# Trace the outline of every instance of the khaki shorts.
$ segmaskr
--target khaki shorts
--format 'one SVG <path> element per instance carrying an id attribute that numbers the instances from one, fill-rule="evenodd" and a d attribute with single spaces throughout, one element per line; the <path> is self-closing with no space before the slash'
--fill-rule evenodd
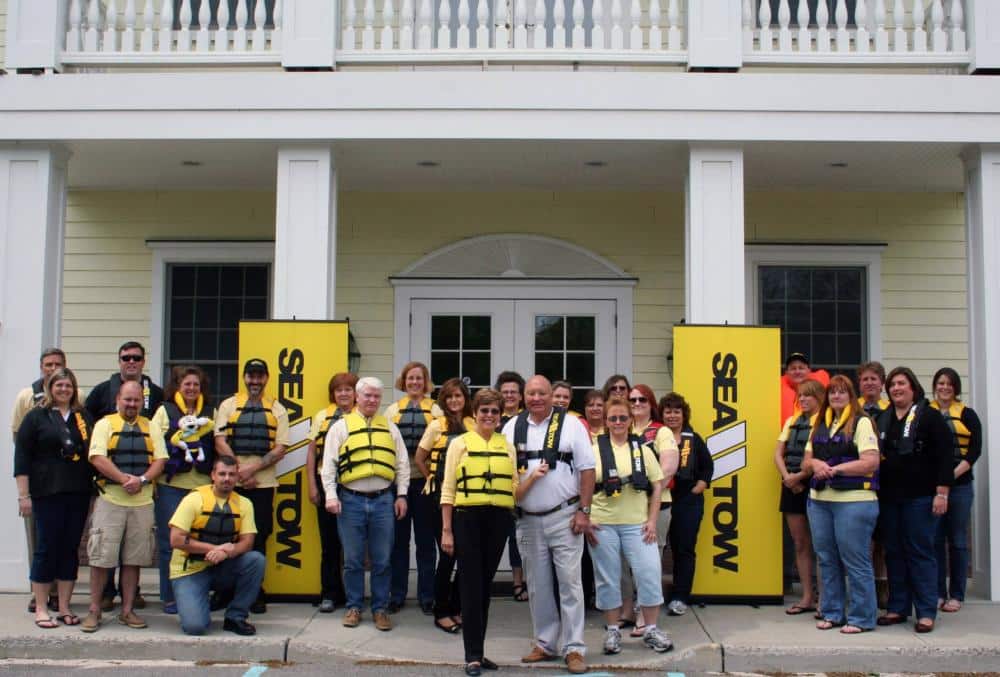
<path id="1" fill-rule="evenodd" d="M 95 502 L 87 549 L 90 566 L 102 568 L 116 568 L 119 564 L 119 554 L 121 554 L 121 564 L 129 566 L 151 566 L 153 558 L 153 550 L 155 546 L 154 523 L 154 508 L 152 504 L 141 506 L 122 507 L 99 497 Z"/>

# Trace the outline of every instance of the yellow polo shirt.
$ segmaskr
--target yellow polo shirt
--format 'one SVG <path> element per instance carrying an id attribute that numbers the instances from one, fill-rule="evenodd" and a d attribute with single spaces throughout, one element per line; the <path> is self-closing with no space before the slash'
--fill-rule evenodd
<path id="1" fill-rule="evenodd" d="M 624 486 L 618 496 L 610 497 L 602 490 L 595 489 L 592 505 L 591 520 L 598 524 L 631 525 L 640 524 L 647 521 L 649 514 L 649 495 L 644 491 L 637 491 L 629 484 Z M 619 474 L 623 478 L 631 474 L 632 462 L 632 450 L 627 442 L 620 446 L 613 445 L 615 464 Z M 653 451 L 646 445 L 641 445 L 647 476 L 650 482 L 658 482 L 664 479 L 663 471 Z M 603 482 L 603 472 L 601 456 L 598 445 L 594 444 L 596 482 Z M 670 431 L 665 426 L 663 430 Z"/>
<path id="2" fill-rule="evenodd" d="M 152 503 L 154 492 L 152 483 L 147 483 L 137 494 L 129 494 L 119 484 L 108 482 L 104 486 L 104 490 L 100 497 L 116 505 L 127 507 L 144 506 Z M 108 446 L 111 435 L 111 429 L 109 420 L 106 416 L 96 423 L 92 433 L 89 457 L 101 456 L 108 457 Z M 162 435 L 154 435 L 150 426 L 150 435 L 153 447 L 153 459 L 167 459 L 168 456 Z"/>
<path id="3" fill-rule="evenodd" d="M 274 400 L 272 412 L 277 421 L 277 427 L 274 443 L 287 446 L 289 439 L 289 421 L 287 411 L 279 401 Z M 229 419 L 236 410 L 236 397 L 233 396 L 222 402 L 217 411 L 215 421 L 216 427 L 215 436 L 225 436 Z M 256 472 L 254 476 L 257 481 L 257 488 L 268 488 L 277 487 L 278 483 L 275 466 L 271 465 Z M 236 455 L 238 463 L 259 462 L 260 456 L 254 455 Z"/>
<path id="4" fill-rule="evenodd" d="M 170 525 L 189 533 L 194 520 L 202 510 L 202 496 L 196 492 L 190 492 L 180 503 L 170 521 Z M 187 560 L 187 553 L 178 549 L 173 549 L 170 563 L 169 576 L 171 580 L 196 573 L 212 565 L 203 559 L 197 559 Z M 249 499 L 236 493 L 239 499 L 239 513 L 241 517 L 240 534 L 256 534 L 257 530 L 254 517 L 253 506 Z M 216 496 L 216 506 L 224 506 L 227 501 Z M 185 569 L 185 560 L 187 564 Z"/>

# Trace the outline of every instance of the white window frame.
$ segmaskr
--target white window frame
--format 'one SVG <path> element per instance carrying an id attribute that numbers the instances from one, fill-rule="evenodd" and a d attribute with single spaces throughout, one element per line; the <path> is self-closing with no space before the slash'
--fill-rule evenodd
<path id="1" fill-rule="evenodd" d="M 245 264 L 264 263 L 274 264 L 274 241 L 177 241 L 147 240 L 146 245 L 153 253 L 150 339 L 147 354 L 147 373 L 154 375 L 154 379 L 161 379 L 163 374 L 166 314 L 165 292 L 168 265 L 193 263 L 224 264 L 241 263 Z M 272 315 L 273 290 L 269 290 L 268 318 Z"/>
<path id="2" fill-rule="evenodd" d="M 747 244 L 745 248 L 746 272 L 746 305 L 748 324 L 758 324 L 760 320 L 758 307 L 759 295 L 759 267 L 764 266 L 801 266 L 834 267 L 840 266 L 861 267 L 866 270 L 867 292 L 867 361 L 882 361 L 882 338 L 881 271 L 882 253 L 886 248 L 886 244 L 856 245 L 761 244 Z"/>

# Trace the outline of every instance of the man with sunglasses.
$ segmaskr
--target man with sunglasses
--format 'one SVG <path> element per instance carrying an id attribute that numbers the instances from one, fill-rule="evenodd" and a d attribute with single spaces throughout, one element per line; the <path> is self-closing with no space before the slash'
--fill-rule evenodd
<path id="1" fill-rule="evenodd" d="M 553 660 L 562 654 L 569 672 L 576 674 L 586 673 L 584 633 L 585 602 L 582 583 L 581 564 L 585 535 L 592 535 L 590 512 L 595 482 L 595 458 L 589 434 L 580 419 L 553 405 L 551 384 L 545 376 L 536 375 L 528 379 L 525 389 L 526 410 L 504 425 L 503 434 L 516 449 L 520 482 L 530 477 L 530 486 L 521 493 L 517 509 L 517 533 L 529 589 L 529 602 L 535 637 L 533 650 L 521 659 L 525 664 Z M 557 606 L 554 588 L 557 583 L 559 591 Z"/>
<path id="2" fill-rule="evenodd" d="M 145 362 L 145 350 L 143 345 L 136 341 L 127 341 L 118 348 L 118 373 L 113 373 L 107 380 L 96 385 L 87 397 L 84 405 L 94 421 L 99 421 L 106 416 L 117 412 L 118 393 L 123 383 L 130 382 L 139 382 L 142 392 L 142 401 L 139 415 L 147 419 L 151 419 L 156 410 L 162 405 L 164 390 L 143 373 Z M 111 611 L 114 607 L 114 600 L 116 593 L 120 593 L 115 584 L 115 577 L 113 573 L 108 578 L 101 604 L 102 611 Z M 144 609 L 146 605 L 144 597 L 137 591 L 134 608 Z"/>

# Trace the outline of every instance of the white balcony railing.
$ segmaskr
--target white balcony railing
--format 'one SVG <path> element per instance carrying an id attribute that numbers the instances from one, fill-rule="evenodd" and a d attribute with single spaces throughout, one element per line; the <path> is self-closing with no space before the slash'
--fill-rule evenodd
<path id="1" fill-rule="evenodd" d="M 744 63 L 879 64 L 907 63 L 960 64 L 969 62 L 965 25 L 965 14 L 962 0 L 859 0 L 850 3 L 846 0 L 802 0 L 796 3 L 786 0 L 743 0 L 743 31 Z"/>

